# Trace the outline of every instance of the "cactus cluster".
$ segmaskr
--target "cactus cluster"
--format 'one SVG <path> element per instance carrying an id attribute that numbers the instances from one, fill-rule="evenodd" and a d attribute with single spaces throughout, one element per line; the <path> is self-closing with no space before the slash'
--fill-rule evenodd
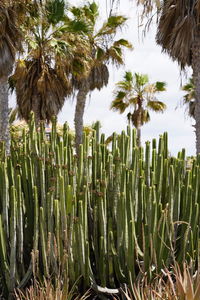
<path id="1" fill-rule="evenodd" d="M 7 157 L 3 143 L 0 149 L 0 285 L 5 296 L 10 295 L 16 287 L 23 288 L 35 274 L 41 281 L 44 277 L 51 278 L 56 284 L 56 277 L 61 278 L 64 287 L 69 288 L 80 277 L 80 289 L 85 290 L 95 283 L 103 287 L 117 288 L 124 283 L 131 285 L 143 275 L 150 280 L 165 267 L 169 266 L 176 261 L 181 264 L 185 260 L 197 267 L 199 262 L 199 226 L 200 216 L 199 212 L 200 196 L 199 180 L 200 176 L 200 156 L 191 160 L 189 165 L 183 149 L 176 158 L 169 156 L 167 134 L 161 135 L 159 141 L 146 142 L 145 148 L 137 148 L 135 131 L 128 128 L 119 135 L 113 133 L 111 145 L 106 145 L 104 133 L 100 135 L 98 123 L 92 137 L 85 134 L 77 157 L 67 123 L 64 125 L 62 137 L 56 133 L 56 119 L 52 123 L 52 129 L 49 135 L 45 134 L 44 123 L 37 130 L 33 118 L 29 124 L 29 131 L 24 131 L 20 141 L 12 138 L 11 153 Z"/>

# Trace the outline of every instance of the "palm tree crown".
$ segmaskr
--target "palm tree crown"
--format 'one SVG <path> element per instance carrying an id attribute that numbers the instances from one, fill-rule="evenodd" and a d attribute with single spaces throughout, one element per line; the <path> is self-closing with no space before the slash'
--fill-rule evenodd
<path id="1" fill-rule="evenodd" d="M 65 0 L 49 0 L 41 2 L 35 2 L 35 6 L 32 7 L 30 14 L 27 18 L 24 26 L 26 35 L 25 42 L 26 55 L 23 59 L 19 59 L 17 63 L 15 72 L 10 79 L 10 85 L 16 89 L 17 101 L 20 116 L 27 120 L 32 109 L 35 113 L 37 120 L 45 120 L 49 121 L 53 115 L 57 115 L 63 106 L 66 97 L 70 95 L 72 91 L 71 80 L 71 75 L 72 69 L 75 74 L 84 73 L 87 68 L 85 66 L 87 47 L 87 43 L 78 32 L 76 28 L 76 24 L 71 22 L 70 18 L 66 15 Z"/>
<path id="2" fill-rule="evenodd" d="M 114 92 L 115 97 L 111 104 L 111 110 L 117 111 L 121 114 L 129 109 L 127 116 L 128 121 L 138 130 L 138 142 L 140 145 L 140 132 L 141 126 L 150 121 L 150 117 L 149 110 L 156 112 L 162 112 L 166 109 L 166 105 L 162 102 L 157 100 L 156 95 L 157 93 L 162 92 L 166 90 L 166 84 L 163 82 L 158 82 L 151 84 L 149 83 L 149 79 L 147 75 L 143 74 L 135 73 L 133 76 L 132 72 L 126 72 L 124 76 L 123 81 L 119 81 L 116 85 L 116 89 Z"/>

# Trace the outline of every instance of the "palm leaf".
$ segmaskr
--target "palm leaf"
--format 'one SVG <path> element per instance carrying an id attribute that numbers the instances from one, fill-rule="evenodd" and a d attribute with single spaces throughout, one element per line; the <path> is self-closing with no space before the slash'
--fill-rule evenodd
<path id="1" fill-rule="evenodd" d="M 144 74 L 135 73 L 135 77 L 136 85 L 139 86 L 143 86 L 149 82 L 149 80 L 148 75 Z"/>
<path id="2" fill-rule="evenodd" d="M 110 109 L 114 110 L 112 111 L 117 111 L 121 114 L 124 113 L 124 112 L 127 108 L 128 107 L 128 103 L 126 103 L 121 99 L 114 99 L 116 100 L 112 101 Z"/>
<path id="3" fill-rule="evenodd" d="M 107 60 L 112 62 L 113 65 L 118 66 L 122 65 L 124 62 L 123 60 L 122 51 L 121 47 L 112 46 L 107 50 L 106 54 Z"/>
<path id="4" fill-rule="evenodd" d="M 150 101 L 148 101 L 147 106 L 149 108 L 153 111 L 158 112 L 163 112 L 166 108 L 166 104 L 162 103 L 164 102 L 152 100 Z"/>
<path id="5" fill-rule="evenodd" d="M 193 6 L 193 1 L 189 1 L 185 0 L 181 1 L 169 0 L 171 1 L 164 1 L 161 15 L 158 26 L 156 39 L 158 44 L 162 46 L 163 51 L 167 52 L 173 60 L 177 60 L 181 67 L 183 68 L 187 65 L 191 65 L 191 51 L 193 40 L 194 35 L 194 31 L 199 22 L 196 16 L 196 9 L 194 4 Z"/>
<path id="6" fill-rule="evenodd" d="M 125 72 L 124 79 L 126 82 L 133 82 L 133 76 L 132 72 L 128 71 L 129 72 Z"/>
<path id="7" fill-rule="evenodd" d="M 188 92 L 184 95 L 183 100 L 183 104 L 186 104 L 187 106 L 186 110 L 188 113 L 190 117 L 194 118 L 195 116 L 195 108 L 196 104 L 195 95 L 195 87 L 194 83 L 193 78 L 190 78 L 188 83 L 183 86 L 182 89 L 183 91 Z"/>
<path id="8" fill-rule="evenodd" d="M 16 90 L 17 102 L 19 109 L 19 114 L 21 118 L 28 120 L 30 115 L 31 110 L 35 111 L 36 115 L 39 120 L 45 120 L 49 121 L 53 115 L 57 115 L 61 109 L 63 105 L 65 98 L 71 91 L 69 83 L 60 78 L 56 71 L 46 64 L 41 64 L 41 61 L 35 60 L 24 61 L 24 65 L 20 65 L 20 61 L 17 65 L 15 73 L 13 77 L 16 83 L 15 88 Z"/>
<path id="9" fill-rule="evenodd" d="M 116 98 L 117 100 L 121 100 L 125 98 L 127 94 L 127 93 L 122 91 L 118 91 L 117 94 Z"/>
<path id="10" fill-rule="evenodd" d="M 147 109 L 143 110 L 142 109 L 141 118 L 141 124 L 144 125 L 144 124 L 149 122 L 150 120 L 150 115 Z"/>
<path id="11" fill-rule="evenodd" d="M 0 77 L 7 76 L 12 72 L 13 65 L 15 60 L 15 52 L 21 49 L 21 37 L 22 39 L 21 33 L 18 26 L 17 25 L 17 16 L 12 6 L 6 5 L 1 3 L 0 8 L 0 21 L 1 19 L 0 26 Z"/>
<path id="12" fill-rule="evenodd" d="M 94 26 L 99 15 L 99 7 L 96 2 L 92 2 L 91 4 L 87 5 L 84 6 L 84 13 L 86 17 L 86 18 L 90 20 L 91 23 L 92 21 L 93 26 Z"/>
<path id="13" fill-rule="evenodd" d="M 128 19 L 122 16 L 110 16 L 107 21 L 108 22 L 105 22 L 100 30 L 98 31 L 97 36 L 110 36 L 116 33 L 117 29 L 124 25 L 127 20 Z"/>
<path id="14" fill-rule="evenodd" d="M 65 13 L 65 1 L 63 0 L 48 0 L 46 4 L 47 16 L 48 22 L 54 25 L 58 23 L 64 19 Z"/>
<path id="15" fill-rule="evenodd" d="M 90 90 L 92 91 L 95 89 L 101 90 L 103 88 L 101 87 L 107 86 L 109 78 L 109 73 L 108 68 L 105 64 L 101 64 L 93 67 L 87 80 L 89 84 Z"/>
<path id="16" fill-rule="evenodd" d="M 166 91 L 166 83 L 164 82 L 157 81 L 155 84 L 156 90 L 157 92 L 161 92 Z"/>

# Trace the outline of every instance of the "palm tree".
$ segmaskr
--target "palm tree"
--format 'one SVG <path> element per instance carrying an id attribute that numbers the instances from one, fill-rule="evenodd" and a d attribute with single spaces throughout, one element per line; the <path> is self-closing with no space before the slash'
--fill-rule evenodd
<path id="1" fill-rule="evenodd" d="M 35 112 L 36 123 L 41 120 L 50 121 L 53 115 L 57 115 L 62 108 L 66 97 L 72 94 L 71 73 L 76 74 L 77 79 L 80 73 L 82 77 L 87 71 L 89 56 L 87 60 L 88 45 L 83 36 L 82 31 L 80 32 L 76 22 L 72 21 L 66 14 L 65 0 L 49 0 L 35 3 L 35 9 L 32 9 L 31 14 L 27 17 L 25 25 L 25 33 L 26 31 L 25 41 L 26 57 L 17 61 L 15 72 L 11 77 L 9 81 L 11 86 L 16 92 L 18 109 L 20 117 L 28 121 L 31 111 Z"/>
<path id="2" fill-rule="evenodd" d="M 137 136 L 138 146 L 142 145 L 141 144 L 141 127 L 146 123 L 150 121 L 150 117 L 149 110 L 156 112 L 162 112 L 166 109 L 166 105 L 162 102 L 156 99 L 156 93 L 162 92 L 166 90 L 166 84 L 163 82 L 158 82 L 151 84 L 149 83 L 149 79 L 147 75 L 143 74 L 135 73 L 133 76 L 132 72 L 126 72 L 124 76 L 123 81 L 119 81 L 116 85 L 116 89 L 114 92 L 115 98 L 111 104 L 111 110 L 117 111 L 121 114 L 129 109 L 127 116 L 128 122 L 136 128 L 137 132 Z"/>
<path id="3" fill-rule="evenodd" d="M 194 82 L 193 78 L 190 78 L 188 83 L 183 86 L 182 89 L 182 90 L 186 92 L 186 93 L 183 98 L 183 104 L 187 106 L 187 111 L 190 117 L 195 118 L 195 102 L 196 104 L 195 95 L 195 89 Z"/>
<path id="4" fill-rule="evenodd" d="M 114 15 L 108 18 L 99 30 L 96 30 L 97 21 L 99 14 L 99 10 L 97 5 L 94 1 L 93 3 L 85 5 L 81 7 L 73 7 L 71 10 L 75 20 L 80 23 L 81 26 L 85 25 L 87 29 L 85 32 L 85 37 L 90 45 L 90 56 L 92 60 L 90 66 L 90 71 L 85 78 L 78 78 L 73 75 L 73 82 L 74 86 L 78 91 L 76 103 L 75 115 L 74 119 L 76 136 L 75 141 L 77 153 L 79 146 L 82 142 L 83 121 L 83 117 L 87 95 L 95 89 L 101 90 L 104 86 L 108 85 L 109 75 L 108 65 L 110 62 L 117 66 L 123 64 L 123 54 L 122 52 L 123 48 L 132 48 L 131 44 L 127 40 L 123 39 L 115 40 L 115 36 L 119 28 L 120 28 L 126 23 L 126 17 Z"/>
<path id="5" fill-rule="evenodd" d="M 17 16 L 15 8 L 16 8 L 16 2 L 10 1 L 1 1 L 0 8 L 0 21 L 1 19 L 0 28 L 0 140 L 5 141 L 6 147 L 7 152 L 9 152 L 9 135 L 8 118 L 9 114 L 8 101 L 8 78 L 11 73 L 12 72 L 15 60 L 15 55 L 17 51 L 21 49 L 21 34 L 17 24 L 18 22 Z"/>

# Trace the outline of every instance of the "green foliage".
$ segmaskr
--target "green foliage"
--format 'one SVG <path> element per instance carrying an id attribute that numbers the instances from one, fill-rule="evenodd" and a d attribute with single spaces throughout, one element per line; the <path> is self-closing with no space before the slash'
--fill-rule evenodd
<path id="1" fill-rule="evenodd" d="M 193 78 L 190 78 L 188 82 L 182 88 L 182 90 L 186 92 L 186 93 L 183 98 L 183 105 L 187 106 L 186 107 L 186 110 L 189 116 L 193 118 L 195 118 L 195 106 L 196 102 L 195 97 L 195 87 Z"/>
<path id="2" fill-rule="evenodd" d="M 156 85 L 156 89 L 158 92 L 162 91 L 166 91 L 166 83 L 164 82 L 156 82 L 155 87 Z"/>
<path id="3" fill-rule="evenodd" d="M 128 122 L 134 126 L 140 131 L 141 126 L 150 121 L 150 117 L 149 110 L 156 112 L 162 112 L 166 109 L 166 105 L 162 102 L 157 100 L 156 93 L 166 91 L 166 82 L 156 82 L 150 85 L 148 76 L 145 74 L 133 73 L 128 71 L 124 73 L 123 81 L 116 82 L 116 89 L 114 92 L 115 97 L 111 104 L 111 110 L 117 111 L 121 114 L 125 112 L 128 108 L 129 110 L 127 116 Z M 137 142 L 140 143 L 140 137 Z"/>
<path id="4" fill-rule="evenodd" d="M 177 158 L 169 156 L 167 134 L 160 137 L 158 145 L 153 141 L 152 148 L 149 141 L 144 148 L 138 148 L 136 144 L 136 132 L 127 127 L 127 133 L 113 134 L 109 147 L 106 146 L 105 135 L 99 132 L 100 124 L 96 123 L 90 134 L 84 133 L 83 145 L 80 145 L 79 160 L 74 153 L 74 143 L 68 127 L 65 123 L 61 137 L 56 130 L 56 120 L 53 119 L 51 133 L 45 133 L 44 123 L 37 131 L 32 117 L 29 123 L 29 130 L 24 130 L 20 140 L 13 137 L 10 156 L 6 156 L 3 143 L 0 149 L 0 283 L 3 288 L 4 296 L 7 300 L 15 287 L 21 288 L 26 286 L 33 276 L 41 281 L 43 277 L 55 284 L 58 277 L 66 292 L 70 290 L 77 278 L 81 277 L 78 285 L 80 292 L 89 288 L 98 289 L 98 285 L 115 289 L 125 282 L 129 287 L 143 276 L 149 281 L 163 272 L 163 268 L 172 266 L 177 261 L 180 266 L 186 261 L 199 269 L 199 228 L 200 216 L 199 212 L 200 198 L 199 190 L 200 156 L 187 161 L 184 150 L 179 152 Z"/>
<path id="5" fill-rule="evenodd" d="M 64 20 L 65 14 L 65 0 L 48 0 L 46 4 L 47 16 L 48 22 L 54 25 Z"/>

